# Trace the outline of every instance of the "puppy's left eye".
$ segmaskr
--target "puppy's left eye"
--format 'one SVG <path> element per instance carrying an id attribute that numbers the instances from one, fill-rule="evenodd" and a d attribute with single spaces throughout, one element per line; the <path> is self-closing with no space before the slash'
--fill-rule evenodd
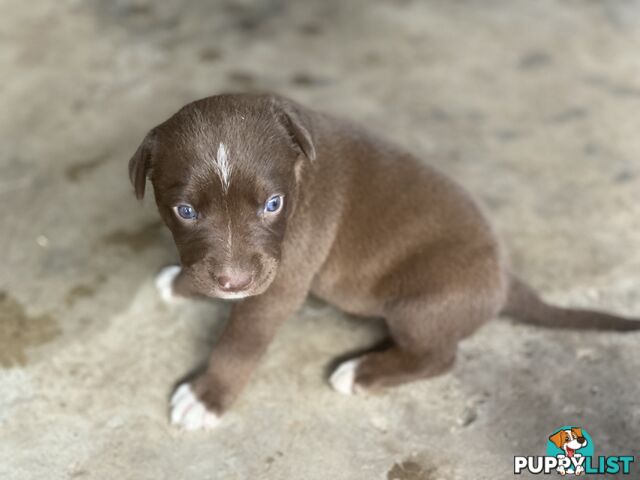
<path id="1" fill-rule="evenodd" d="M 275 195 L 270 197 L 265 204 L 264 211 L 265 213 L 269 213 L 271 214 L 276 213 L 280 211 L 283 205 L 283 195 Z"/>
<path id="2" fill-rule="evenodd" d="M 197 217 L 197 213 L 195 209 L 191 205 L 185 204 L 181 204 L 173 208 L 179 217 L 186 220 L 193 220 Z"/>

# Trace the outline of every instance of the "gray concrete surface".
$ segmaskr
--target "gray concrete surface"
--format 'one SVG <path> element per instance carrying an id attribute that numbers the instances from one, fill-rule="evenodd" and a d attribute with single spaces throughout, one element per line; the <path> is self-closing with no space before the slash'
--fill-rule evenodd
<path id="1" fill-rule="evenodd" d="M 188 434 L 175 431 L 167 423 L 167 397 L 173 382 L 204 359 L 229 307 L 213 300 L 170 309 L 160 303 L 151 284 L 154 272 L 177 257 L 167 233 L 158 222 L 150 197 L 137 204 L 127 179 L 125 164 L 146 131 L 189 100 L 228 90 L 274 89 L 308 104 L 355 119 L 402 143 L 455 177 L 482 200 L 510 246 L 516 269 L 555 302 L 640 313 L 640 1 L 470 1 L 207 1 L 203 0 L 29 1 L 0 0 L 0 479 L 496 479 L 511 478 L 513 455 L 543 455 L 547 436 L 564 423 L 582 425 L 593 436 L 598 454 L 634 454 L 640 446 L 640 336 L 548 331 L 496 321 L 463 344 L 455 370 L 443 377 L 368 398 L 344 398 L 329 390 L 323 372 L 330 359 L 349 349 L 370 344 L 382 334 L 378 324 L 350 318 L 312 299 L 284 328 L 244 396 L 216 432 Z"/>

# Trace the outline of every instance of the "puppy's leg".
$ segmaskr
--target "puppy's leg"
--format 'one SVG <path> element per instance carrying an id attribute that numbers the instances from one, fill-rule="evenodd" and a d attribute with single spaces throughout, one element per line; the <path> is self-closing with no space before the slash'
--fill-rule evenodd
<path id="1" fill-rule="evenodd" d="M 398 385 L 438 375 L 446 372 L 453 364 L 456 350 L 455 345 L 446 350 L 417 353 L 404 352 L 400 347 L 394 345 L 387 350 L 370 354 L 343 362 L 334 372 L 329 379 L 333 388 L 340 393 L 350 395 Z"/>
<path id="2" fill-rule="evenodd" d="M 386 319 L 392 342 L 391 347 L 382 351 L 369 353 L 341 364 L 331 376 L 330 382 L 337 391 L 344 394 L 353 394 L 361 391 L 376 390 L 438 375 L 445 372 L 453 365 L 458 342 L 494 316 L 500 308 L 503 296 L 499 269 L 494 268 L 490 262 L 480 262 L 475 268 L 472 262 L 459 271 L 465 272 L 465 278 L 446 277 L 440 267 L 435 269 L 414 260 L 415 268 L 405 269 L 393 279 L 397 282 L 412 282 L 419 290 L 397 297 L 386 305 Z M 448 267 L 455 270 L 453 264 Z"/>
<path id="3" fill-rule="evenodd" d="M 245 299 L 234 306 L 227 324 L 217 342 L 209 359 L 205 372 L 194 380 L 178 386 L 171 399 L 171 422 L 187 430 L 208 429 L 216 426 L 220 417 L 236 400 L 262 356 L 267 349 L 281 323 L 295 312 L 303 302 L 307 294 L 310 280 L 289 277 L 286 283 L 276 279 L 267 292 L 261 295 Z"/>
<path id="4" fill-rule="evenodd" d="M 452 336 L 434 339 L 432 335 L 417 339 L 412 322 L 406 322 L 394 317 L 387 319 L 393 343 L 390 347 L 382 351 L 369 353 L 342 363 L 330 377 L 330 382 L 336 391 L 345 394 L 350 395 L 369 390 L 376 390 L 438 375 L 446 372 L 454 363 L 458 339 Z M 441 324 L 438 318 L 424 321 L 434 321 L 433 326 Z"/>
<path id="5" fill-rule="evenodd" d="M 193 288 L 190 282 L 182 272 L 182 268 L 178 265 L 170 265 L 162 268 L 155 278 L 155 287 L 161 299 L 168 304 L 176 304 L 187 298 L 197 297 L 198 293 Z"/>

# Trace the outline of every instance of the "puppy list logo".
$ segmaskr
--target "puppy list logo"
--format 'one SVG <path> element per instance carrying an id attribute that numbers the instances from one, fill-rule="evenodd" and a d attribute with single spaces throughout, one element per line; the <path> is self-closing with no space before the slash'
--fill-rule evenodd
<path id="1" fill-rule="evenodd" d="M 579 427 L 565 426 L 556 431 L 548 437 L 546 452 L 546 456 L 514 456 L 514 474 L 520 474 L 524 471 L 534 474 L 550 474 L 554 472 L 563 476 L 567 475 L 602 474 L 622 474 L 626 475 L 630 473 L 631 465 L 634 461 L 634 456 L 594 456 L 594 443 L 587 431 Z"/>

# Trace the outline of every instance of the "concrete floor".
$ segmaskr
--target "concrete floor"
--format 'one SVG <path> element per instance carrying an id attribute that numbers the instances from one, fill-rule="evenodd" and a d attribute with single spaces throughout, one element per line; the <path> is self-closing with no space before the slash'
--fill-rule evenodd
<path id="1" fill-rule="evenodd" d="M 379 324 L 347 318 L 330 307 L 312 300 L 286 325 L 241 400 L 216 432 L 188 434 L 174 430 L 167 423 L 167 397 L 173 382 L 204 359 L 229 307 L 221 302 L 202 302 L 172 309 L 161 304 L 151 283 L 156 270 L 177 258 L 169 237 L 158 221 L 151 198 L 138 205 L 127 179 L 126 163 L 146 131 L 191 99 L 229 90 L 273 89 L 316 107 L 356 119 L 403 144 L 452 175 L 481 198 L 509 244 L 516 269 L 549 297 L 560 303 L 594 306 L 639 315 L 640 303 L 640 1 L 382 0 L 267 1 L 71 0 L 0 1 L 0 231 L 0 479 L 400 479 L 404 480 L 499 479 L 512 477 L 514 455 L 543 455 L 547 436 L 563 424 L 576 424 L 590 431 L 598 454 L 634 454 L 640 444 L 640 334 L 553 332 L 496 321 L 463 344 L 455 370 L 440 378 L 366 398 L 344 398 L 328 388 L 323 371 L 331 359 L 349 349 L 368 345 L 381 335 Z"/>

